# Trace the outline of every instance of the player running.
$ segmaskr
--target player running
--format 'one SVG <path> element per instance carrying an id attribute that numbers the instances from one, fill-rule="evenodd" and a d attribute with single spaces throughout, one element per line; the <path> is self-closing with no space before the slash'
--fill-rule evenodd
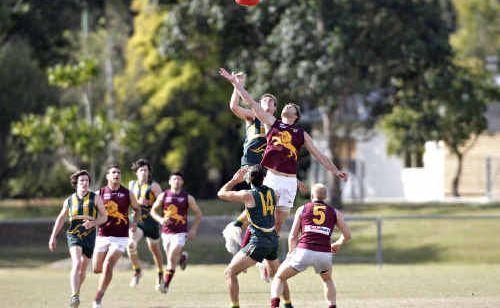
<path id="1" fill-rule="evenodd" d="M 122 255 L 125 251 L 128 241 L 129 227 L 134 233 L 141 216 L 141 209 L 133 193 L 121 185 L 121 171 L 118 165 L 111 165 L 108 169 L 106 175 L 107 185 L 99 190 L 99 196 L 105 205 L 108 216 L 107 222 L 100 227 L 96 241 L 96 245 L 93 263 L 94 273 L 102 273 L 99 280 L 97 292 L 93 304 L 93 308 L 98 308 L 102 307 L 102 299 L 111 281 L 114 267 Z M 132 207 L 134 211 L 133 221 L 129 223 L 129 208 Z"/>
<path id="2" fill-rule="evenodd" d="M 129 189 L 135 196 L 141 208 L 141 220 L 137 225 L 135 232 L 129 229 L 129 241 L 127 247 L 128 254 L 134 271 L 134 275 L 130 283 L 131 288 L 137 286 L 142 276 L 141 268 L 137 252 L 138 243 L 145 235 L 149 249 L 152 254 L 158 273 L 158 278 L 156 286 L 156 290 L 161 291 L 163 287 L 163 263 L 160 242 L 160 226 L 150 215 L 151 208 L 156 198 L 162 191 L 160 185 L 156 182 L 152 181 L 152 171 L 150 163 L 144 159 L 140 159 L 133 163 L 131 169 L 136 173 L 137 179 L 129 182 Z"/>
<path id="3" fill-rule="evenodd" d="M 316 184 L 312 187 L 311 198 L 312 201 L 302 206 L 297 209 L 289 237 L 289 251 L 287 259 L 279 268 L 271 286 L 271 308 L 278 308 L 280 300 L 279 296 L 282 290 L 284 283 L 290 278 L 303 271 L 312 265 L 323 281 L 325 297 L 329 304 L 328 308 L 336 308 L 336 294 L 335 285 L 332 279 L 332 253 L 336 254 L 340 249 L 351 237 L 350 229 L 345 222 L 341 212 L 326 204 L 325 201 L 327 194 L 326 187 L 322 184 Z M 338 240 L 331 244 L 331 236 L 335 225 L 339 228 L 342 234 Z"/>
<path id="4" fill-rule="evenodd" d="M 225 276 L 229 291 L 232 308 L 239 307 L 239 285 L 237 276 L 243 271 L 259 262 L 267 260 L 270 266 L 272 277 L 279 265 L 278 254 L 278 235 L 275 229 L 275 212 L 277 201 L 277 197 L 272 189 L 263 184 L 265 171 L 261 165 L 255 165 L 247 169 L 243 168 L 237 171 L 231 180 L 226 183 L 218 192 L 218 197 L 223 200 L 244 203 L 248 215 L 248 219 L 250 223 L 249 227 L 251 234 L 249 243 L 238 252 L 234 256 L 231 262 L 225 270 Z M 245 176 L 248 171 L 248 178 L 251 184 L 251 190 L 244 190 L 236 191 L 232 190 L 236 184 L 243 182 Z M 289 302 L 289 297 L 284 299 Z"/>
<path id="5" fill-rule="evenodd" d="M 78 307 L 80 303 L 79 293 L 86 275 L 86 269 L 94 250 L 95 243 L 96 227 L 106 222 L 107 218 L 106 211 L 102 202 L 95 193 L 89 191 L 90 179 L 89 173 L 85 170 L 79 170 L 71 175 L 70 180 L 72 186 L 76 191 L 63 202 L 62 208 L 55 222 L 49 241 L 49 247 L 50 251 L 55 251 L 57 244 L 57 237 L 63 227 L 66 217 L 69 217 L 70 225 L 66 232 L 68 246 L 72 262 L 72 268 L 70 274 L 70 282 L 72 293 L 70 300 L 70 307 Z"/>
<path id="6" fill-rule="evenodd" d="M 161 235 L 164 249 L 167 259 L 167 263 L 162 292 L 167 293 L 174 275 L 177 265 L 181 257 L 181 253 L 187 240 L 192 240 L 196 236 L 198 228 L 202 218 L 202 213 L 197 204 L 195 198 L 183 190 L 184 180 L 183 175 L 179 172 L 175 172 L 170 175 L 169 183 L 170 187 L 160 194 L 156 200 L 151 211 L 151 216 L 161 224 Z M 195 216 L 195 220 L 188 232 L 188 210 L 191 210 Z M 161 210 L 162 215 L 158 214 Z"/>
<path id="7" fill-rule="evenodd" d="M 297 177 L 298 157 L 301 147 L 305 146 L 308 151 L 329 171 L 341 180 L 347 180 L 347 173 L 338 169 L 330 158 L 320 152 L 313 142 L 311 136 L 296 124 L 300 118 L 300 108 L 297 104 L 290 103 L 284 106 L 281 113 L 281 119 L 277 119 L 275 116 L 265 112 L 257 102 L 251 97 L 242 84 L 234 75 L 228 73 L 224 68 L 220 68 L 219 73 L 234 85 L 242 98 L 252 109 L 259 120 L 267 126 L 267 144 L 261 164 L 268 170 L 263 184 L 273 189 L 280 196 L 277 210 L 276 229 L 279 233 L 282 224 L 289 215 L 290 211 L 293 206 L 297 190 Z"/>

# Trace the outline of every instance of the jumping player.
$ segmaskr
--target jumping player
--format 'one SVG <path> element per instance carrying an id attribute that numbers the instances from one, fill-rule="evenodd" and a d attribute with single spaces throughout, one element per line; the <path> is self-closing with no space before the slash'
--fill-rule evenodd
<path id="1" fill-rule="evenodd" d="M 138 256 L 137 249 L 139 242 L 145 235 L 149 249 L 152 254 L 158 273 L 158 278 L 156 286 L 156 290 L 161 291 L 163 284 L 163 265 L 161 248 L 160 243 L 160 235 L 159 224 L 151 217 L 150 212 L 152 206 L 157 197 L 162 191 L 160 185 L 156 182 L 152 181 L 152 171 L 150 163 L 144 159 L 139 159 L 133 163 L 131 169 L 136 173 L 137 179 L 129 182 L 129 189 L 135 196 L 141 208 L 142 219 L 137 225 L 135 232 L 129 229 L 129 241 L 127 247 L 128 254 L 134 271 L 134 275 L 130 283 L 130 287 L 135 287 L 139 283 L 142 273 Z"/>
<path id="2" fill-rule="evenodd" d="M 220 75 L 232 83 L 242 98 L 251 108 L 259 120 L 267 126 L 267 143 L 265 152 L 261 163 L 268 171 L 264 183 L 267 186 L 273 188 L 280 197 L 277 209 L 276 230 L 279 233 L 282 224 L 289 215 L 294 203 L 298 185 L 297 178 L 298 157 L 301 147 L 304 145 L 309 152 L 329 171 L 341 180 L 347 180 L 347 173 L 339 170 L 332 160 L 318 150 L 309 134 L 296 124 L 300 117 L 300 108 L 297 104 L 290 103 L 284 106 L 281 113 L 281 119 L 278 119 L 272 115 L 264 111 L 261 107 L 249 94 L 239 80 L 235 76 L 230 74 L 222 67 L 219 71 Z"/>
<path id="3" fill-rule="evenodd" d="M 245 140 L 243 146 L 243 151 L 241 159 L 241 166 L 243 167 L 256 165 L 261 163 L 266 146 L 266 132 L 264 126 L 251 109 L 246 108 L 239 105 L 240 98 L 236 89 L 234 88 L 229 105 L 232 112 L 239 118 L 245 122 L 246 129 Z M 227 225 L 223 232 L 226 243 L 226 249 L 234 255 L 239 249 L 245 245 L 249 238 L 249 234 L 245 234 L 245 239 L 241 243 L 241 231 L 243 227 L 247 222 L 246 213 L 244 210 L 235 221 Z M 261 97 L 259 102 L 263 110 L 272 116 L 276 110 L 277 100 L 275 96 L 266 92 Z M 233 75 L 242 83 L 245 83 L 245 75 L 241 72 Z M 242 246 L 240 248 L 240 242 Z"/>
<path id="4" fill-rule="evenodd" d="M 175 172 L 170 175 L 169 183 L 170 187 L 160 194 L 156 200 L 151 211 L 151 216 L 160 223 L 161 227 L 163 245 L 167 259 L 166 271 L 164 281 L 163 292 L 167 293 L 174 275 L 177 265 L 181 257 L 181 253 L 187 240 L 192 240 L 196 236 L 198 228 L 202 218 L 202 213 L 197 204 L 195 198 L 183 190 L 184 180 L 183 175 L 179 172 Z M 188 232 L 188 210 L 191 210 L 195 216 L 195 220 Z M 158 214 L 161 209 L 162 215 Z"/>
<path id="5" fill-rule="evenodd" d="M 327 195 L 326 188 L 323 184 L 316 184 L 312 187 L 311 198 L 312 201 L 302 206 L 297 209 L 289 237 L 289 251 L 287 260 L 280 266 L 271 286 L 271 308 L 279 308 L 279 297 L 284 283 L 290 278 L 305 270 L 308 266 L 313 266 L 317 274 L 319 274 L 324 284 L 324 295 L 329 304 L 329 308 L 336 308 L 336 294 L 335 285 L 332 279 L 332 253 L 336 254 L 340 249 L 351 237 L 350 230 L 344 220 L 341 212 L 326 204 L 325 201 Z M 331 244 L 331 236 L 335 225 L 339 228 L 342 233 L 337 241 Z"/>
<path id="6" fill-rule="evenodd" d="M 70 282 L 72 293 L 70 300 L 70 307 L 78 307 L 80 303 L 79 294 L 82 285 L 86 275 L 86 269 L 94 250 L 95 243 L 96 227 L 104 223 L 107 219 L 106 211 L 102 202 L 95 193 L 89 191 L 90 177 L 89 173 L 85 170 L 79 170 L 71 175 L 70 180 L 71 184 L 76 191 L 63 202 L 63 206 L 55 222 L 49 242 L 49 247 L 50 251 L 55 251 L 57 244 L 57 237 L 61 230 L 67 216 L 69 219 L 70 225 L 66 233 L 68 246 L 72 262 L 72 269 L 70 275 Z"/>
<path id="7" fill-rule="evenodd" d="M 107 222 L 100 227 L 96 241 L 96 246 L 93 261 L 93 265 L 94 273 L 102 273 L 99 280 L 97 292 L 93 304 L 93 308 L 98 308 L 102 307 L 102 299 L 108 286 L 111 281 L 114 267 L 122 255 L 125 251 L 128 241 L 129 227 L 134 233 L 141 216 L 141 209 L 133 193 L 121 185 L 121 171 L 118 165 L 111 165 L 107 170 L 106 177 L 107 185 L 99 190 L 99 196 L 103 202 L 107 210 L 108 218 Z M 134 211 L 133 221 L 129 223 L 129 207 L 132 207 Z"/>
<path id="8" fill-rule="evenodd" d="M 239 169 L 235 174 L 232 179 L 225 184 L 218 192 L 218 197 L 223 200 L 244 203 L 248 215 L 249 227 L 251 234 L 249 243 L 238 252 L 234 256 L 231 262 L 225 270 L 225 276 L 229 291 L 232 308 L 239 307 L 239 285 L 237 276 L 243 271 L 259 262 L 267 260 L 270 266 L 271 276 L 275 273 L 279 265 L 278 254 L 278 235 L 275 229 L 275 210 L 277 202 L 277 197 L 272 189 L 262 184 L 266 173 L 261 165 L 256 165 L 251 167 Z M 248 178 L 251 184 L 251 190 L 247 190 L 233 191 L 234 186 L 243 181 L 248 171 Z M 285 298 L 286 302 L 290 298 Z"/>

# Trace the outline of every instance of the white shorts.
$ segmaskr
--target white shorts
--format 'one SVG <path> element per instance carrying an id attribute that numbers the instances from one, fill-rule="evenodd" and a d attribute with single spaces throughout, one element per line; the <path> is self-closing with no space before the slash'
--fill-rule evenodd
<path id="1" fill-rule="evenodd" d="M 184 246 L 186 242 L 187 237 L 187 233 L 172 233 L 166 234 L 168 233 L 162 233 L 161 236 L 163 244 L 164 250 L 167 252 L 170 246 L 171 247 L 180 246 Z"/>
<path id="2" fill-rule="evenodd" d="M 276 174 L 268 170 L 265 178 L 262 184 L 272 189 L 279 195 L 278 206 L 290 209 L 293 207 L 297 191 L 297 177 L 288 177 Z"/>
<path id="3" fill-rule="evenodd" d="M 96 238 L 95 247 L 95 251 L 98 252 L 105 252 L 109 250 L 117 250 L 123 252 L 121 253 L 125 252 L 128 241 L 128 237 L 115 237 L 111 236 L 107 237 L 101 236 L 97 236 Z"/>
<path id="4" fill-rule="evenodd" d="M 310 266 L 314 267 L 316 273 L 320 274 L 329 271 L 332 267 L 332 253 L 328 252 L 321 252 L 300 248 L 296 248 L 293 254 L 287 261 L 289 266 L 290 266 L 299 272 L 302 272 Z"/>

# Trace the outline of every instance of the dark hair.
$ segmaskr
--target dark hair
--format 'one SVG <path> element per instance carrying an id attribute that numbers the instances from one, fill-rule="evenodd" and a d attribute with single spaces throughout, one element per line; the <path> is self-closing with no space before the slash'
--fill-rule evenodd
<path id="1" fill-rule="evenodd" d="M 173 176 L 178 176 L 182 178 L 184 181 L 184 176 L 182 172 L 178 171 L 174 171 L 176 172 L 172 172 L 169 177 L 170 178 Z"/>
<path id="2" fill-rule="evenodd" d="M 300 120 L 301 116 L 301 108 L 298 104 L 294 103 L 290 103 L 286 104 L 289 105 L 293 106 L 296 110 L 297 117 L 294 123 L 296 123 Z"/>
<path id="3" fill-rule="evenodd" d="M 149 171 L 150 171 L 151 173 L 152 169 L 151 165 L 147 159 L 144 159 L 142 158 L 132 163 L 131 167 L 131 171 L 132 170 L 135 172 L 140 168 L 144 166 L 147 166 Z"/>
<path id="4" fill-rule="evenodd" d="M 269 93 L 265 93 L 261 96 L 260 100 L 261 99 L 268 97 L 272 99 L 274 103 L 275 107 L 276 106 L 278 105 L 278 101 L 276 97 L 273 94 Z"/>
<path id="5" fill-rule="evenodd" d="M 109 173 L 110 169 L 115 168 L 121 170 L 120 166 L 116 163 L 111 163 L 113 164 L 108 165 L 106 169 L 106 173 Z"/>
<path id="6" fill-rule="evenodd" d="M 263 181 L 266 174 L 266 169 L 261 165 L 254 165 L 249 168 L 249 178 L 250 182 L 252 185 L 257 187 L 262 186 Z"/>
<path id="7" fill-rule="evenodd" d="M 90 183 L 91 179 L 90 175 L 88 171 L 83 169 L 75 172 L 70 176 L 70 181 L 73 188 L 76 189 L 78 180 L 79 177 L 85 175 L 88 177 Z"/>

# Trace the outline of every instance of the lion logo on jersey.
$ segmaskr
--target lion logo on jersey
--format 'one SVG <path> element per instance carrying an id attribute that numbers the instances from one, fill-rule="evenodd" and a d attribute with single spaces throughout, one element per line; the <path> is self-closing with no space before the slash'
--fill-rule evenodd
<path id="1" fill-rule="evenodd" d="M 108 216 L 111 217 L 116 218 L 118 221 L 114 224 L 118 225 L 121 225 L 122 222 L 126 224 L 127 223 L 126 216 L 123 214 L 119 212 L 117 203 L 111 200 L 110 200 L 106 202 L 105 206 L 107 213 Z"/>
<path id="2" fill-rule="evenodd" d="M 272 144 L 276 146 L 281 145 L 289 150 L 290 152 L 288 156 L 289 157 L 294 158 L 292 159 L 297 160 L 297 151 L 295 147 L 293 146 L 292 141 L 292 137 L 291 135 L 288 131 L 278 132 L 278 136 L 273 136 L 272 139 Z"/>
<path id="3" fill-rule="evenodd" d="M 186 220 L 182 215 L 178 214 L 178 209 L 175 205 L 171 204 L 164 210 L 164 217 L 175 221 L 174 223 L 175 225 L 180 224 L 186 224 Z"/>

